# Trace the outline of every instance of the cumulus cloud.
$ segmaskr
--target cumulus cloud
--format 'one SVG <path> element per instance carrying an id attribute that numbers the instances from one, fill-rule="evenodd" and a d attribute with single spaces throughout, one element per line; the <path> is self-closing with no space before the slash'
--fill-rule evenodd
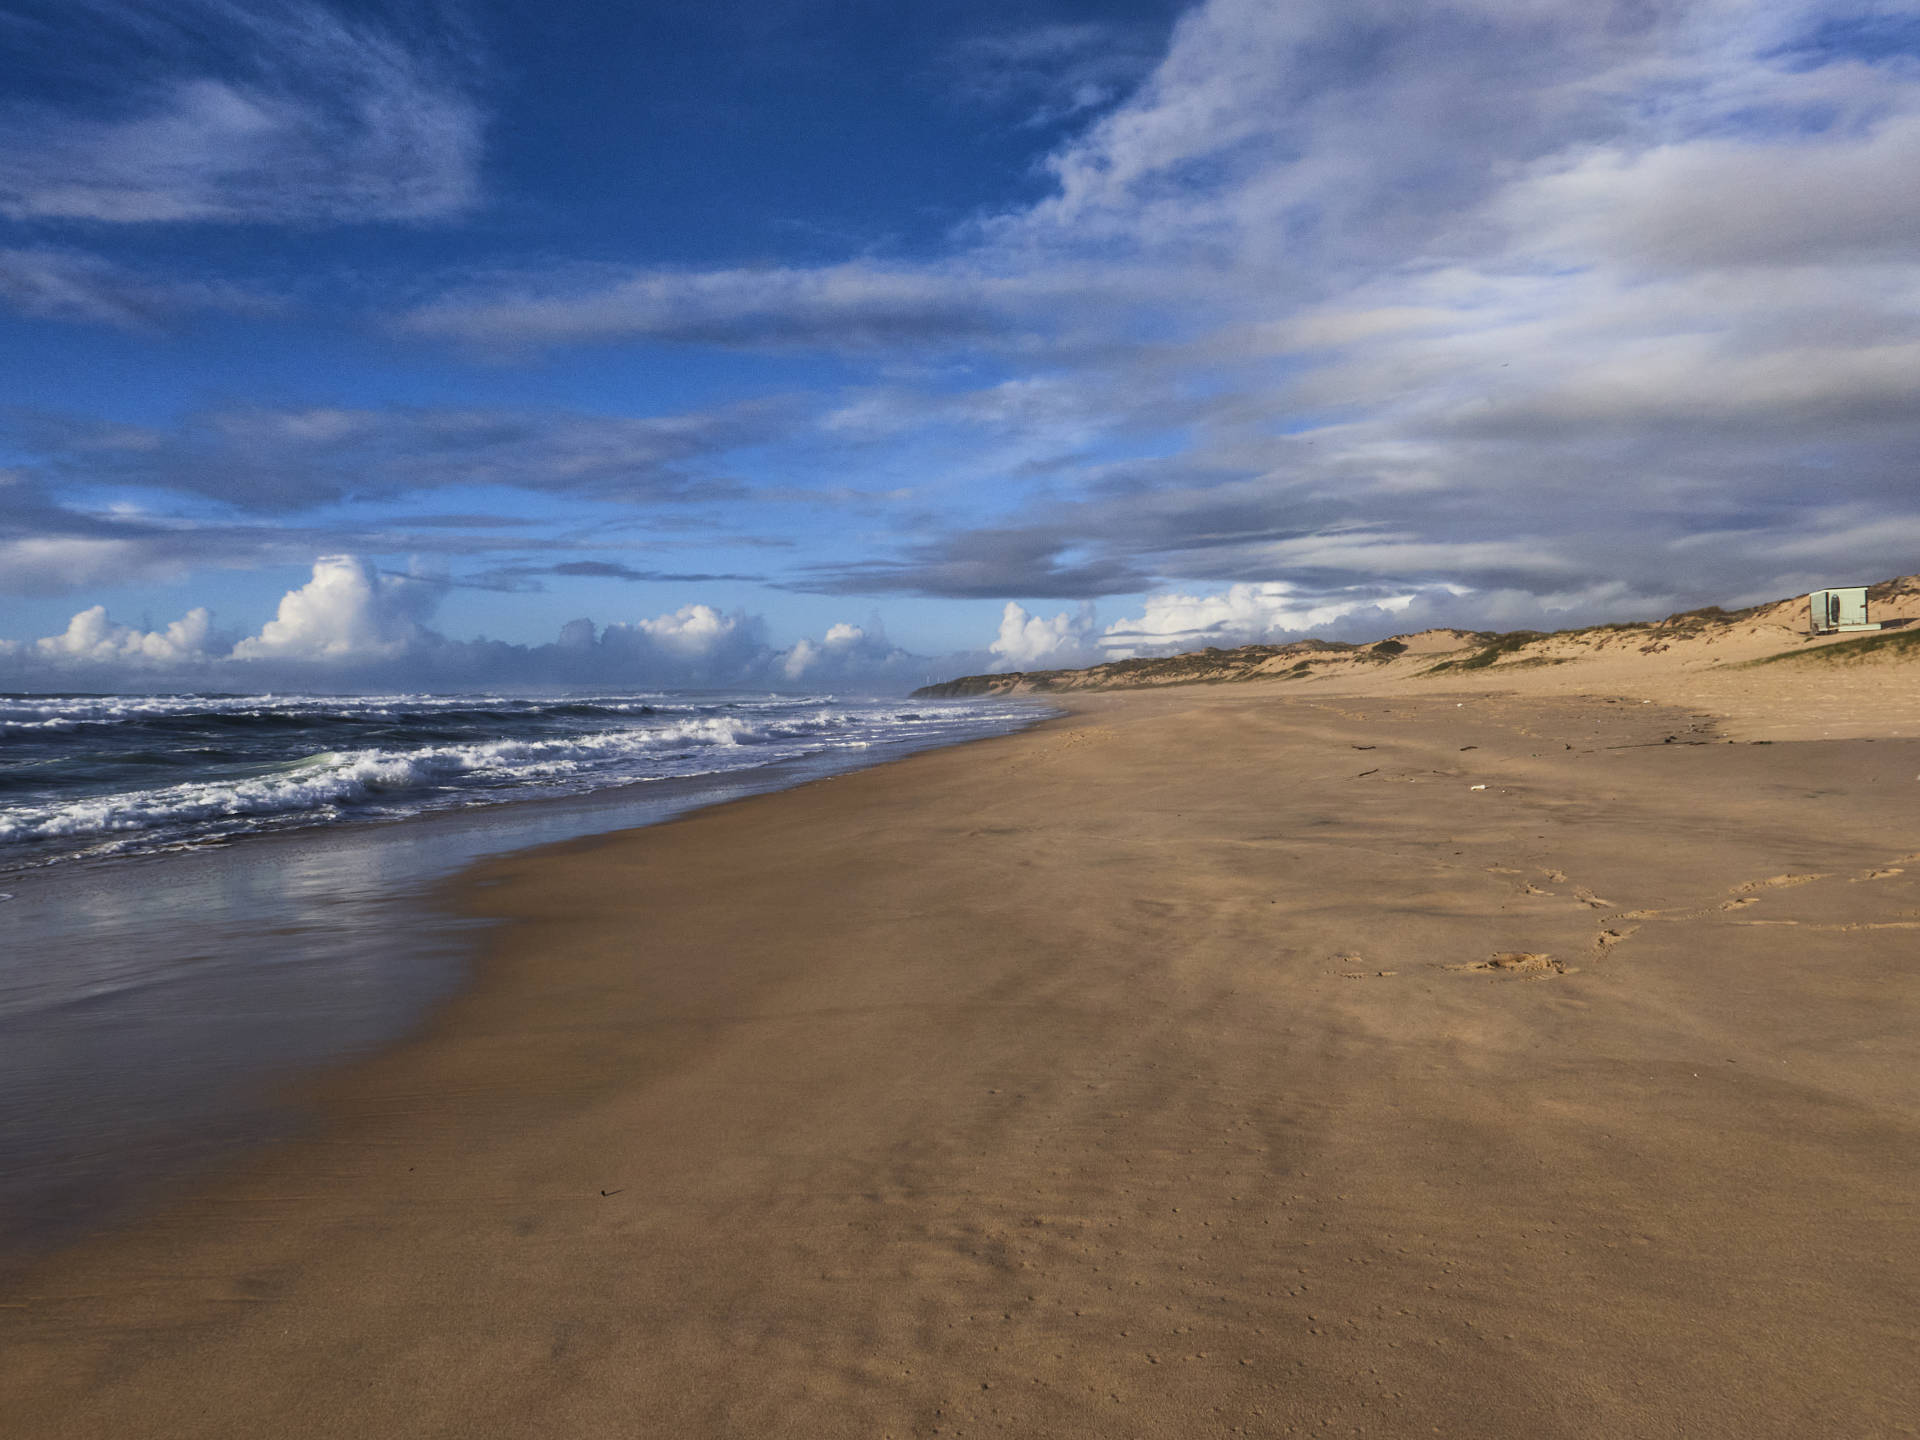
<path id="1" fill-rule="evenodd" d="M 817 689 L 830 688 L 898 690 L 929 682 L 934 676 L 936 662 L 892 644 L 877 616 L 863 626 L 843 622 L 832 625 L 818 641 L 803 637 L 779 658 L 780 673 L 789 681 Z"/>
<path id="2" fill-rule="evenodd" d="M 438 595 L 434 588 L 413 579 L 379 572 L 364 561 L 347 555 L 317 559 L 310 582 L 282 597 L 276 615 L 258 634 L 239 641 L 231 654 L 234 659 L 336 663 L 392 660 L 418 648 L 429 636 L 422 623 L 431 613 Z"/>
<path id="3" fill-rule="evenodd" d="M 706 604 L 692 604 L 670 614 L 634 622 L 633 629 L 666 652 L 684 657 L 705 657 L 713 655 L 742 631 L 746 622 L 741 614 L 725 615 Z"/>
<path id="4" fill-rule="evenodd" d="M 482 116 L 470 93 L 467 45 L 439 18 L 432 34 L 307 2 L 262 7 L 229 0 L 177 0 L 161 8 L 118 0 L 41 0 L 24 6 L 3 33 L 20 73 L 37 77 L 0 106 L 0 213 L 17 220 L 80 220 L 113 224 L 200 221 L 287 223 L 438 220 L 469 211 L 477 201 Z"/>
<path id="5" fill-rule="evenodd" d="M 1288 582 L 1235 585 L 1211 596 L 1169 592 L 1149 596 L 1140 615 L 1111 624 L 1100 636 L 1100 648 L 1110 657 L 1176 652 L 1208 645 L 1226 647 L 1292 638 L 1308 633 L 1325 634 L 1348 616 L 1364 614 L 1371 620 L 1405 611 L 1414 595 L 1351 595 L 1337 598 L 1307 594 Z"/>
<path id="6" fill-rule="evenodd" d="M 1026 611 L 1020 604 L 1009 601 L 1004 608 L 997 635 L 988 648 L 994 659 L 990 668 L 995 671 L 1062 668 L 1084 664 L 1096 654 L 1091 641 L 1095 623 L 1093 607 L 1088 603 L 1072 613 L 1062 611 L 1049 619 Z"/>
<path id="7" fill-rule="evenodd" d="M 781 660 L 781 671 L 790 679 L 798 680 L 809 671 L 821 668 L 822 662 L 857 649 L 868 639 L 861 627 L 836 622 L 819 642 L 804 638 L 797 642 Z"/>
<path id="8" fill-rule="evenodd" d="M 230 643 L 215 636 L 209 611 L 198 606 L 180 620 L 152 632 L 114 622 L 99 604 L 77 612 L 61 634 L 27 642 L 0 641 L 0 689 L 82 683 L 92 688 L 144 688 L 186 685 L 241 689 L 452 690 L 505 687 L 717 688 L 898 693 L 947 672 L 977 667 L 973 655 L 936 662 L 891 644 L 877 618 L 863 626 L 843 622 L 784 647 L 773 644 L 765 617 L 697 602 L 660 615 L 600 624 L 585 618 L 567 623 L 551 643 L 529 645 L 451 638 L 428 625 L 448 586 L 423 578 L 386 572 L 360 557 L 336 555 L 315 560 L 309 580 L 282 596 L 274 616 L 255 633 Z"/>
<path id="9" fill-rule="evenodd" d="M 44 661 L 112 665 L 172 667 L 201 664 L 211 658 L 207 647 L 211 633 L 211 614 L 205 607 L 197 607 L 159 631 L 143 631 L 111 621 L 104 606 L 95 605 L 74 615 L 64 633 L 35 641 L 36 656 Z"/>

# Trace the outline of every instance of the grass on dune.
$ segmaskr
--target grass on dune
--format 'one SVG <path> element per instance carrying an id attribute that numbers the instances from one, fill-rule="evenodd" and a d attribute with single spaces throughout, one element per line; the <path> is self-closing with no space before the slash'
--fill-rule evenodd
<path id="1" fill-rule="evenodd" d="M 1853 663 L 1873 658 L 1910 658 L 1920 654 L 1920 627 L 1869 634 L 1813 647 L 1781 652 L 1748 663 L 1758 665 L 1786 662 L 1833 664 Z"/>
<path id="2" fill-rule="evenodd" d="M 1496 637 L 1473 655 L 1457 660 L 1443 661 L 1420 673 L 1430 675 L 1452 670 L 1462 671 L 1486 668 L 1494 664 L 1506 655 L 1512 654 L 1539 640 L 1550 638 L 1541 632 L 1529 631 L 1518 631 Z"/>

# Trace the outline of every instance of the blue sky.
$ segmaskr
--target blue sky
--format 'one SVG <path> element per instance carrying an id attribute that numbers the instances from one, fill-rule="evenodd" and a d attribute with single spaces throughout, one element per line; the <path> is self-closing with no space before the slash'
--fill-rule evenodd
<path id="1" fill-rule="evenodd" d="M 292 4 L 33 0 L 0 7 L 0 686 L 726 684 L 888 689 L 965 669 L 1027 667 L 1315 633 L 1359 639 L 1435 623 L 1507 628 L 1645 616 L 1920 570 L 1920 6 L 1804 0 L 1336 0 L 1119 3 Z"/>

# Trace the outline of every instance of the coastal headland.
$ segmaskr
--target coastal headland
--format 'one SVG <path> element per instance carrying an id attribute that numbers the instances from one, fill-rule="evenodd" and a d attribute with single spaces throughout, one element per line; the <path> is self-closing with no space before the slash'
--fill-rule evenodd
<path id="1" fill-rule="evenodd" d="M 0 1414 L 19 1437 L 498 1436 L 1890 1436 L 1914 1433 L 1920 1410 L 1920 1088 L 1920 763 L 1906 662 L 1865 669 L 1851 710 L 1807 711 L 1756 667 L 1728 704 L 1444 684 L 1356 694 L 1284 680 L 1071 696 L 1069 713 L 1035 728 L 611 836 L 492 860 L 461 881 L 459 905 L 503 922 L 476 979 L 417 1038 L 310 1086 L 311 1126 L 161 1212 L 8 1274 L 0 1301 Z"/>

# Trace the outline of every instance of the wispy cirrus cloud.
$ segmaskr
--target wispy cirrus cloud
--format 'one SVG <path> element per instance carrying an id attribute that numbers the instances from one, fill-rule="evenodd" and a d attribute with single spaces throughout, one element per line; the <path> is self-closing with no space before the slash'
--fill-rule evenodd
<path id="1" fill-rule="evenodd" d="M 229 0 L 183 0 L 157 7 L 124 0 L 33 0 L 17 8 L 0 37 L 18 74 L 35 78 L 0 104 L 0 215 L 19 220 L 138 224 L 192 222 L 300 224 L 443 220 L 465 214 L 477 205 L 484 116 L 474 94 L 473 48 L 447 12 L 420 7 L 352 12 L 311 2 L 264 6 Z"/>
<path id="2" fill-rule="evenodd" d="M 1062 528 L 1035 526 L 970 529 L 917 546 L 902 558 L 817 567 L 786 583 L 786 588 L 822 594 L 912 594 L 945 598 L 996 599 L 1010 594 L 1047 598 L 1113 594 L 1141 588 L 1150 575 L 1122 556 L 1075 556 L 1076 539 Z"/>
<path id="3" fill-rule="evenodd" d="M 1536 7 L 1483 3 L 1272 6 L 1215 0 L 1185 17 L 1162 64 L 1135 95 L 1054 155 L 1055 195 L 982 225 L 974 253 L 1051 277 L 1056 295 L 1076 276 L 1117 343 L 1111 352 L 1042 356 L 1056 413 L 1073 411 L 1082 454 L 991 521 L 902 536 L 895 555 L 815 572 L 831 588 L 912 593 L 1095 597 L 1148 576 L 1174 599 L 1142 614 L 1141 635 L 1257 636 L 1321 605 L 1416 594 L 1423 615 L 1598 619 L 1708 599 L 1785 593 L 1835 562 L 1866 576 L 1914 569 L 1907 518 L 1920 506 L 1920 216 L 1912 187 L 1886 183 L 1920 163 L 1920 29 L 1854 24 L 1871 8 L 1845 3 Z M 1100 446 L 1139 431 L 1140 395 L 1158 389 L 1164 428 L 1153 456 L 1118 463 Z M 1167 269 L 1168 285 L 1134 299 L 1113 277 L 1147 263 Z M 953 559 L 997 551 L 977 591 Z M 1156 306 L 1172 293 L 1186 322 L 1157 334 Z M 1047 426 L 1027 425 L 1033 458 L 1055 444 Z M 932 410 L 952 424 L 954 399 L 939 395 Z"/>
<path id="4" fill-rule="evenodd" d="M 39 500 L 0 484 L 0 594 L 24 596 L 65 594 L 106 585 L 176 581 L 205 566 L 247 566 L 257 564 L 278 552 L 282 558 L 300 559 L 300 533 L 267 535 L 231 527 L 173 524 L 137 516 L 96 514 Z"/>
<path id="5" fill-rule="evenodd" d="M 1165 36 L 1144 24 L 1053 23 L 1022 29 L 979 33 L 954 46 L 947 58 L 958 98 L 980 107 L 1017 113 L 1023 125 L 1035 127 L 1057 124 L 1112 105 L 1133 89 L 1153 69 Z"/>
<path id="6" fill-rule="evenodd" d="M 116 486 L 202 496 L 246 512 L 270 514 L 454 486 L 504 487 L 638 503 L 692 503 L 728 498 L 741 490 L 716 463 L 727 450 L 764 438 L 779 426 L 782 408 L 778 402 L 751 402 L 718 410 L 656 417 L 603 416 L 564 412 L 461 409 L 245 408 L 200 412 L 168 427 L 110 424 L 70 417 L 15 413 L 6 426 L 7 439 L 37 458 L 38 472 L 68 485 Z"/>
<path id="7" fill-rule="evenodd" d="M 0 305 L 28 318 L 108 325 L 125 331 L 149 333 L 168 329 L 189 313 L 208 310 L 256 316 L 274 313 L 282 307 L 274 298 L 234 285 L 148 276 L 87 253 L 63 247 L 0 248 Z"/>
<path id="8" fill-rule="evenodd" d="M 962 266 L 888 266 L 863 262 L 816 268 L 773 267 L 709 271 L 565 267 L 552 274 L 509 273 L 480 278 L 401 316 L 396 325 L 403 333 L 485 349 L 512 351 L 566 344 L 637 340 L 758 349 L 907 347 L 965 342 L 1015 344 L 1021 313 L 1040 314 L 1031 303 L 1032 282 Z"/>
<path id="9" fill-rule="evenodd" d="M 761 583 L 769 579 L 765 574 L 638 567 L 616 561 L 582 559 L 544 563 L 519 563 L 490 567 L 466 577 L 458 583 L 476 587 L 515 591 L 540 589 L 547 579 L 573 579 L 612 580 L 640 584 L 705 584 L 727 582 Z"/>

